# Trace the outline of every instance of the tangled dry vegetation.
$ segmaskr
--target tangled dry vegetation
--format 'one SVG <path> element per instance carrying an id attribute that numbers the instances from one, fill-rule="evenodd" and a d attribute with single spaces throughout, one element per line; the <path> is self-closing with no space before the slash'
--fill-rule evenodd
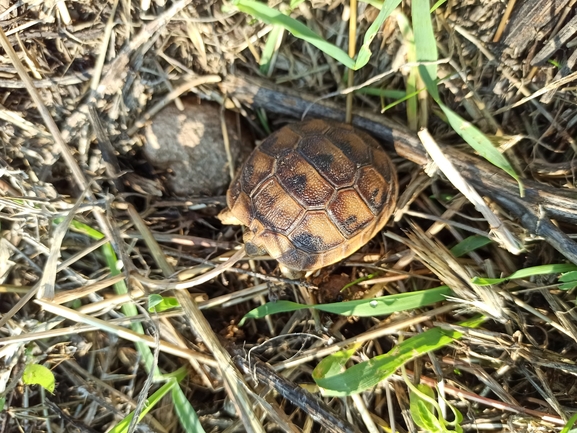
<path id="1" fill-rule="evenodd" d="M 411 17 L 409 0 L 386 20 L 371 45 L 373 54 L 368 64 L 350 77 L 345 66 L 287 32 L 273 52 L 267 73 L 260 67 L 272 27 L 216 0 L 156 1 L 147 6 L 136 1 L 74 0 L 44 2 L 0 0 L 3 49 L 0 58 L 0 165 L 0 362 L 1 432 L 203 431 L 244 431 L 421 431 L 408 382 L 427 384 L 443 407 L 437 417 L 452 420 L 451 407 L 462 412 L 461 428 L 468 431 L 558 432 L 577 411 L 577 334 L 574 289 L 560 288 L 558 273 L 577 263 L 575 171 L 575 86 L 574 0 L 511 1 L 448 0 L 432 14 L 439 53 L 439 91 L 445 104 L 478 127 L 500 147 L 526 185 L 523 199 L 514 180 L 472 153 L 424 91 L 419 94 L 419 118 L 408 118 L 406 102 L 394 104 L 407 82 L 407 43 L 399 28 L 399 13 Z M 262 140 L 267 131 L 304 115 L 344 119 L 347 112 L 387 147 L 397 165 L 402 194 L 394 217 L 382 234 L 344 262 L 300 283 L 281 278 L 276 262 L 262 258 L 227 263 L 242 239 L 241 227 L 223 227 L 215 216 L 224 208 L 224 188 L 203 196 L 174 196 L 166 186 L 169 170 L 152 166 L 143 151 L 147 129 L 163 106 L 190 103 L 228 107 L 235 115 L 228 128 L 243 124 L 243 132 Z M 440 328 L 460 336 L 438 350 L 412 357 L 405 367 L 361 393 L 346 397 L 322 397 L 311 373 L 321 359 L 343 348 L 355 347 L 349 366 L 386 353 L 412 336 Z M 344 316 L 308 309 L 238 323 L 248 311 L 269 301 L 290 300 L 306 304 L 331 303 L 430 289 L 444 284 L 452 289 L 451 297 L 434 305 L 372 317 Z M 290 13 L 330 42 L 348 50 L 350 9 L 348 1 L 304 0 Z M 471 278 L 508 276 L 519 270 L 550 263 L 566 266 L 540 275 L 528 275 L 489 286 L 472 285 Z M 356 36 L 360 40 L 379 12 L 375 7 L 359 1 Z M 49 368 L 56 382 L 52 393 L 29 379 L 32 364 Z M 146 307 L 153 294 L 177 298 L 180 306 L 155 314 Z M 472 235 L 494 239 L 458 257 L 450 249 Z M 474 205 L 454 182 L 451 167 L 485 199 Z M 421 142 L 434 154 L 435 142 L 443 143 L 438 168 L 432 167 Z M 487 318 L 475 331 L 458 325 L 479 313 Z M 510 20 L 501 20 L 508 6 L 513 6 Z M 416 134 L 425 125 L 431 137 Z"/>

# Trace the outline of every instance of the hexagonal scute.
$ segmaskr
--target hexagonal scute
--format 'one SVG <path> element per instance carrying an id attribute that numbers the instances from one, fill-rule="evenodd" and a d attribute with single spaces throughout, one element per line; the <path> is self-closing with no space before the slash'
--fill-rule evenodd
<path id="1" fill-rule="evenodd" d="M 356 184 L 356 188 L 373 213 L 373 214 L 378 215 L 383 209 L 391 194 L 390 185 L 377 171 L 374 166 L 368 166 L 360 169 L 360 174 Z"/>
<path id="2" fill-rule="evenodd" d="M 253 218 L 252 207 L 250 199 L 244 192 L 240 192 L 236 199 L 229 204 L 230 210 L 233 216 L 241 222 L 244 226 L 249 226 Z"/>
<path id="3" fill-rule="evenodd" d="M 357 191 L 351 188 L 339 191 L 331 202 L 328 207 L 328 212 L 336 226 L 349 239 L 373 221 L 375 217 L 359 195 Z"/>
<path id="4" fill-rule="evenodd" d="M 329 123 L 323 120 L 319 119 L 314 119 L 299 123 L 286 125 L 288 129 L 289 128 L 293 131 L 301 136 L 316 134 L 322 135 L 324 133 L 329 129 L 330 125 Z"/>
<path id="5" fill-rule="evenodd" d="M 260 184 L 273 174 L 275 163 L 275 159 L 259 151 L 259 149 L 255 149 L 244 164 L 241 170 L 240 180 L 243 191 L 251 197 Z"/>
<path id="6" fill-rule="evenodd" d="M 289 194 L 306 207 L 326 205 L 332 194 L 335 189 L 297 152 L 292 152 L 285 158 L 281 158 L 277 163 L 277 169 L 276 174 L 278 180 L 287 192 Z"/>
<path id="7" fill-rule="evenodd" d="M 242 191 L 240 181 L 240 177 L 242 172 L 240 172 L 233 180 L 230 185 L 228 191 L 227 189 L 226 198 L 228 207 L 231 209 Z"/>
<path id="8" fill-rule="evenodd" d="M 358 166 L 368 165 L 371 161 L 370 146 L 363 141 L 362 137 L 353 131 L 351 131 L 338 127 L 334 127 L 329 130 L 326 135 L 335 146 L 340 149 L 343 154 L 350 160 Z"/>
<path id="9" fill-rule="evenodd" d="M 284 127 L 275 132 L 264 140 L 257 149 L 273 157 L 277 157 L 285 154 L 296 148 L 300 140 L 300 136 L 287 127 Z"/>
<path id="10" fill-rule="evenodd" d="M 331 182 L 334 186 L 341 187 L 351 185 L 354 180 L 356 171 L 356 164 L 346 157 L 343 152 L 334 145 L 326 137 L 316 136 L 303 138 L 299 145 L 299 151 L 307 160 L 323 177 Z"/>
<path id="11" fill-rule="evenodd" d="M 379 173 L 384 176 L 384 177 L 388 182 L 394 175 L 394 167 L 392 166 L 392 162 L 386 153 L 382 148 L 373 150 L 373 164 Z"/>
<path id="12" fill-rule="evenodd" d="M 262 222 L 266 229 L 273 229 L 280 232 L 286 232 L 292 225 L 304 212 L 304 208 L 287 194 L 273 177 L 266 182 L 252 199 L 254 214 L 254 218 L 258 219 Z"/>
<path id="13" fill-rule="evenodd" d="M 309 211 L 295 229 L 288 236 L 295 245 L 297 247 L 305 251 L 312 253 L 318 253 L 330 250 L 343 243 L 345 239 L 340 232 L 331 221 L 325 211 Z"/>

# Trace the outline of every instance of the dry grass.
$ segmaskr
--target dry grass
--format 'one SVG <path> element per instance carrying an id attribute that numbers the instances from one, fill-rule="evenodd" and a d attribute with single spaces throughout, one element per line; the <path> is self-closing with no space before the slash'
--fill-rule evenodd
<path id="1" fill-rule="evenodd" d="M 242 230 L 223 227 L 215 217 L 224 205 L 223 197 L 155 197 L 151 190 L 162 174 L 153 174 L 142 156 L 143 128 L 165 104 L 180 104 L 183 95 L 216 102 L 239 111 L 259 139 L 265 135 L 258 116 L 266 115 L 272 130 L 287 120 L 286 113 L 274 106 L 256 110 L 228 97 L 218 83 L 234 75 L 259 76 L 259 60 L 272 28 L 240 13 L 222 12 L 222 0 L 153 2 L 146 12 L 138 2 L 107 1 L 0 2 L 0 13 L 5 49 L 0 57 L 0 230 L 0 394 L 5 400 L 0 432 L 107 432 L 163 385 L 157 375 L 188 368 L 180 387 L 207 431 L 321 431 L 319 418 L 338 431 L 418 431 L 409 413 L 408 390 L 400 374 L 355 397 L 324 399 L 324 406 L 298 407 L 298 400 L 313 404 L 309 395 L 293 393 L 297 383 L 316 393 L 310 373 L 321 358 L 357 343 L 356 362 L 387 352 L 400 341 L 435 326 L 461 330 L 456 323 L 478 311 L 491 317 L 479 330 L 464 330 L 460 341 L 407 364 L 407 377 L 438 388 L 463 413 L 465 430 L 555 432 L 577 411 L 577 332 L 574 291 L 559 290 L 556 276 L 530 277 L 484 288 L 469 283 L 473 276 L 499 277 L 530 266 L 567 262 L 577 250 L 568 236 L 559 244 L 532 234 L 504 204 L 480 200 L 475 207 L 457 191 L 444 163 L 435 160 L 447 178 L 395 155 L 403 194 L 395 217 L 384 233 L 344 263 L 300 284 L 281 278 L 275 262 L 262 257 L 247 261 L 238 250 Z M 575 74 L 559 77 L 550 64 L 531 65 L 531 59 L 575 13 L 557 15 L 536 41 L 518 41 L 505 24 L 501 43 L 493 42 L 508 2 L 448 0 L 433 16 L 440 57 L 441 94 L 445 103 L 494 139 L 523 176 L 564 192 L 568 204 L 575 189 Z M 349 114 L 377 113 L 395 100 L 346 90 L 364 83 L 387 90 L 404 90 L 407 77 L 406 52 L 396 21 L 390 17 L 373 43 L 373 56 L 367 66 L 345 78 L 346 67 L 287 33 L 273 57 L 267 80 L 317 100 L 334 102 Z M 342 285 L 373 273 L 377 275 L 356 285 L 351 296 L 359 299 L 449 285 L 457 298 L 431 308 L 370 318 L 347 318 L 306 309 L 237 325 L 245 313 L 268 300 L 285 299 L 311 304 L 339 300 Z M 316 0 L 303 2 L 292 14 L 346 51 L 349 47 L 348 3 Z M 159 401 L 141 423 L 140 431 L 184 432 L 174 409 L 174 393 Z M 419 106 L 432 136 L 441 143 L 462 144 L 429 100 L 420 97 Z M 496 228 L 506 240 L 503 249 L 494 242 L 458 259 L 447 250 L 473 233 L 487 235 Z M 21 381 L 26 364 L 43 364 L 54 372 L 57 384 L 53 394 Z M 151 292 L 179 298 L 182 308 L 156 315 L 145 309 Z M 378 11 L 359 2 L 356 35 L 363 35 Z M 406 106 L 401 102 L 383 114 L 406 133 Z M 576 219 L 552 220 L 556 234 L 576 234 Z M 259 355 L 268 365 L 247 359 L 243 349 Z M 564 47 L 571 63 L 573 44 Z M 111 270 L 111 258 L 123 265 Z"/>

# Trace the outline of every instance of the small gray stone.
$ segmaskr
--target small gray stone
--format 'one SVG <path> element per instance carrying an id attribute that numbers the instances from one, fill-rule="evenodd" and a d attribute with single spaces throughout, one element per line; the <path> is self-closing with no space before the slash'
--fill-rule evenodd
<path id="1" fill-rule="evenodd" d="M 196 101 L 184 100 L 185 109 L 181 112 L 172 103 L 154 117 L 152 123 L 146 127 L 145 134 L 144 154 L 154 167 L 167 173 L 165 186 L 176 196 L 189 197 L 223 195 L 230 182 L 229 163 L 224 144 L 220 119 L 220 105 L 204 102 L 199 105 Z M 243 133 L 246 142 L 241 145 L 235 114 L 227 112 L 225 116 L 232 157 L 236 168 L 248 152 L 247 135 Z"/>

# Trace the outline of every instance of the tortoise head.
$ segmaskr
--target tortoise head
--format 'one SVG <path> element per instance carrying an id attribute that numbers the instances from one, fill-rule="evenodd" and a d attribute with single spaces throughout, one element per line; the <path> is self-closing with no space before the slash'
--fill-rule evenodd
<path id="1" fill-rule="evenodd" d="M 282 251 L 287 248 L 286 244 L 284 247 L 278 244 L 279 236 L 265 230 L 264 227 L 258 220 L 254 220 L 244 233 L 243 238 L 245 246 L 245 250 L 248 256 L 269 255 L 277 259 L 281 259 Z M 311 274 L 290 268 L 279 262 L 281 272 L 284 277 L 293 280 L 300 279 Z"/>
<path id="2" fill-rule="evenodd" d="M 264 227 L 257 220 L 253 220 L 251 224 L 244 233 L 243 238 L 246 253 L 250 256 L 267 255 L 268 251 L 264 247 L 263 241 L 260 235 L 264 232 Z"/>

